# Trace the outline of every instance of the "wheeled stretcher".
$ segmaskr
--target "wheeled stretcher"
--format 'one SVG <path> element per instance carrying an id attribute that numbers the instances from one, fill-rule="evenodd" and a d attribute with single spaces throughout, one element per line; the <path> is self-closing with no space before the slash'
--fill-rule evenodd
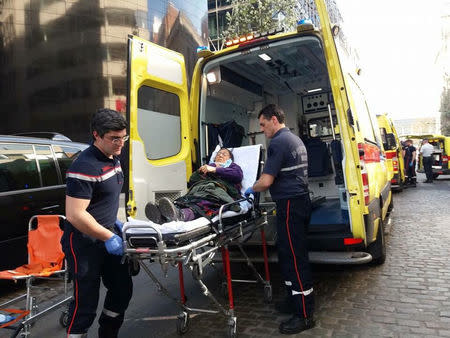
<path id="1" fill-rule="evenodd" d="M 248 265 L 264 288 L 264 301 L 271 301 L 272 297 L 264 228 L 267 223 L 267 213 L 259 208 L 256 198 L 243 199 L 226 204 L 221 207 L 217 216 L 210 220 L 204 217 L 188 222 L 172 222 L 161 225 L 150 222 L 130 219 L 124 224 L 122 236 L 126 255 L 130 258 L 138 261 L 141 267 L 164 294 L 175 301 L 182 308 L 177 321 L 177 330 L 179 334 L 185 333 L 189 325 L 189 317 L 191 313 L 220 313 L 228 318 L 228 333 L 230 337 L 236 337 L 236 329 L 237 319 L 234 313 L 234 302 L 232 288 L 232 282 L 250 282 L 245 280 L 232 280 L 230 265 L 229 245 L 236 246 L 244 257 Z M 228 308 L 224 307 L 209 290 L 202 280 L 204 268 L 213 263 L 217 252 L 221 253 L 229 303 Z M 236 161 L 244 171 L 243 191 L 255 181 L 258 176 L 260 166 L 261 146 L 250 146 L 232 149 Z M 187 305 L 184 289 L 183 265 L 191 270 L 194 278 L 199 284 L 203 292 L 215 305 L 216 309 L 194 309 Z M 178 268 L 180 289 L 180 298 L 173 297 L 152 272 L 147 264 L 159 263 L 165 273 L 170 265 Z M 262 238 L 262 251 L 264 259 L 265 274 L 264 278 L 260 275 L 245 252 L 242 243 L 256 231 L 260 231 Z M 230 206 L 238 203 L 241 207 L 241 212 L 237 213 L 229 210 Z M 249 156 L 249 152 L 253 152 L 253 156 Z"/>

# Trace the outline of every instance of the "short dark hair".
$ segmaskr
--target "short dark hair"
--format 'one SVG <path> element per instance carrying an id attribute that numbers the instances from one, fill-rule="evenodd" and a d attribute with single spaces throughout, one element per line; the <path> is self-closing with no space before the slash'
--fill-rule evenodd
<path id="1" fill-rule="evenodd" d="M 218 152 L 222 150 L 227 150 L 232 161 L 234 161 L 234 157 L 232 151 L 229 149 L 225 147 L 221 147 Z"/>
<path id="2" fill-rule="evenodd" d="M 127 123 L 125 119 L 122 114 L 114 110 L 105 108 L 101 108 L 95 112 L 92 118 L 91 123 L 91 132 L 96 131 L 101 138 L 110 131 L 119 131 L 127 128 Z"/>
<path id="3" fill-rule="evenodd" d="M 276 117 L 279 123 L 284 123 L 285 121 L 285 116 L 284 112 L 278 105 L 274 104 L 269 104 L 260 111 L 258 115 L 258 120 L 263 115 L 266 120 L 270 120 L 272 116 Z"/>

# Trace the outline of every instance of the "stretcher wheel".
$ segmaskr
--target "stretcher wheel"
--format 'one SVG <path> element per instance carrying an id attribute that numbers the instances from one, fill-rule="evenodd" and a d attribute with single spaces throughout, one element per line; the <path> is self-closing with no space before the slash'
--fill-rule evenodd
<path id="1" fill-rule="evenodd" d="M 231 319 L 230 320 L 228 326 L 228 337 L 233 338 L 237 337 L 236 321 L 235 317 Z"/>
<path id="2" fill-rule="evenodd" d="M 183 335 L 184 334 L 188 331 L 189 327 L 190 319 L 189 313 L 185 312 L 183 312 L 179 314 L 177 318 L 177 332 L 179 335 Z"/>
<path id="3" fill-rule="evenodd" d="M 272 302 L 273 297 L 272 293 L 272 289 L 271 285 L 265 285 L 264 288 L 264 301 L 265 303 L 269 303 Z"/>
<path id="4" fill-rule="evenodd" d="M 59 319 L 59 323 L 63 328 L 67 328 L 69 324 L 69 314 L 67 310 L 62 312 L 61 313 Z"/>

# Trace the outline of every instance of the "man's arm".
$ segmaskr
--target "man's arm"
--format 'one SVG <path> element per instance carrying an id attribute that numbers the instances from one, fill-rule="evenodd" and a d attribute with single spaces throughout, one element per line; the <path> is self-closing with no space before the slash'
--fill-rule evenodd
<path id="1" fill-rule="evenodd" d="M 266 190 L 273 184 L 275 177 L 269 174 L 267 174 L 263 173 L 259 179 L 255 182 L 252 188 L 255 192 L 261 192 Z"/>
<path id="2" fill-rule="evenodd" d="M 66 216 L 68 221 L 76 228 L 81 232 L 97 239 L 104 241 L 108 240 L 110 237 L 114 235 L 111 231 L 100 225 L 86 210 L 91 200 L 71 197 L 66 195 Z"/>

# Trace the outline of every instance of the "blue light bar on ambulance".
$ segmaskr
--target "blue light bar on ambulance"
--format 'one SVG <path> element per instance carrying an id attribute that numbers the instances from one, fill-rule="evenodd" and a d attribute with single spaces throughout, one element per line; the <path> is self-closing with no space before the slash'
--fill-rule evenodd
<path id="1" fill-rule="evenodd" d="M 300 32 L 314 30 L 315 28 L 313 23 L 311 19 L 302 19 L 298 21 L 297 26 L 297 32 Z"/>
<path id="2" fill-rule="evenodd" d="M 197 53 L 198 57 L 206 57 L 212 54 L 213 54 L 210 50 L 208 46 L 198 46 L 197 49 Z"/>
<path id="3" fill-rule="evenodd" d="M 198 46 L 196 50 L 197 52 L 197 53 L 204 50 L 208 50 L 210 49 L 206 46 Z"/>

